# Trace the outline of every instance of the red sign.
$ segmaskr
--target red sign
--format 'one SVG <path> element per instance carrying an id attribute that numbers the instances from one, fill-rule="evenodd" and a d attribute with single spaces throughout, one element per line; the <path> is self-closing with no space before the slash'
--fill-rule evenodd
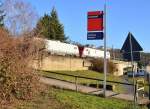
<path id="1" fill-rule="evenodd" d="M 102 31 L 103 29 L 103 11 L 91 11 L 93 12 L 88 12 L 88 23 L 87 26 L 88 24 L 87 30 L 90 31 Z"/>

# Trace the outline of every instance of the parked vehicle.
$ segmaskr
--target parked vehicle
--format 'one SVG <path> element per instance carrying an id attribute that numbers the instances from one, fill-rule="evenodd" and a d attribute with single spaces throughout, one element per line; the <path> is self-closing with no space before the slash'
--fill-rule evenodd
<path id="1" fill-rule="evenodd" d="M 127 72 L 128 77 L 133 77 L 133 72 L 135 74 L 135 77 L 143 77 L 149 72 L 147 72 L 144 70 L 139 70 L 138 72 L 134 72 L 131 71 Z"/>
<path id="2" fill-rule="evenodd" d="M 127 74 L 128 77 L 133 77 L 133 72 L 135 77 L 136 77 L 136 74 L 137 72 L 128 71 Z"/>
<path id="3" fill-rule="evenodd" d="M 147 73 L 148 75 L 148 72 L 144 70 L 140 70 L 137 72 L 138 76 L 143 76 L 144 77 Z"/>

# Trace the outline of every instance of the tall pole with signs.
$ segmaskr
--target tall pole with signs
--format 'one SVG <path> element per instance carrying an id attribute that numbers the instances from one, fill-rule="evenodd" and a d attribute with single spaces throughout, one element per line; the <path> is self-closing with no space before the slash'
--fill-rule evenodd
<path id="1" fill-rule="evenodd" d="M 87 37 L 88 40 L 103 40 L 104 37 L 104 74 L 103 89 L 103 94 L 105 98 L 106 96 L 106 81 L 107 67 L 106 50 L 107 52 L 106 43 L 106 4 L 105 2 L 104 8 L 104 12 L 102 11 L 94 11 L 88 12 L 88 22 L 87 27 L 88 25 L 87 30 L 88 30 Z M 104 14 L 104 19 L 103 17 Z"/>
<path id="2" fill-rule="evenodd" d="M 133 55 L 133 50 L 131 38 L 131 33 L 129 31 L 129 36 L 130 46 L 130 50 L 131 54 L 130 52 L 131 59 L 131 63 L 132 69 L 133 77 L 134 91 L 134 104 L 136 101 L 136 97 L 135 90 L 136 92 L 135 83 L 135 75 L 134 68 Z"/>
<path id="3" fill-rule="evenodd" d="M 134 108 L 136 105 L 136 89 L 135 84 L 136 86 L 135 79 L 135 75 L 134 68 L 133 55 L 133 50 L 131 38 L 131 33 L 129 31 L 129 37 L 130 45 L 130 49 L 131 55 L 130 53 L 131 59 L 131 63 L 133 76 L 133 80 L 134 88 L 133 87 L 134 91 Z"/>
<path id="4" fill-rule="evenodd" d="M 139 61 L 140 61 L 140 52 L 144 50 L 143 49 L 137 41 L 132 34 L 132 33 L 129 32 L 129 33 L 121 49 L 121 50 L 123 54 L 123 58 L 126 60 L 131 62 L 132 68 L 133 77 L 134 89 L 134 106 L 136 106 L 137 98 L 136 94 L 136 90 L 135 85 L 136 85 L 135 76 L 135 72 L 133 70 L 134 66 L 134 62 Z"/>
<path id="5" fill-rule="evenodd" d="M 107 50 L 106 43 L 107 45 L 106 40 L 106 4 L 105 2 L 104 9 L 104 77 L 103 90 L 103 94 L 105 98 L 106 96 L 106 80 L 107 78 L 106 79 L 107 73 L 107 65 L 106 52 Z"/>

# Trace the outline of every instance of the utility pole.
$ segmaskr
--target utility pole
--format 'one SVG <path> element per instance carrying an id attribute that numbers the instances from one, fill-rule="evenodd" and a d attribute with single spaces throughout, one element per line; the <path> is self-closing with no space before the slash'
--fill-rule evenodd
<path id="1" fill-rule="evenodd" d="M 115 52 L 113 44 L 112 47 L 112 59 L 115 60 Z"/>

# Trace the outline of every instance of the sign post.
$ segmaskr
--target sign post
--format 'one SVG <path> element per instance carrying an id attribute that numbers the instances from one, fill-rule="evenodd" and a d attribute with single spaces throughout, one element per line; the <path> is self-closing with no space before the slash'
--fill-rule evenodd
<path id="1" fill-rule="evenodd" d="M 106 3 L 104 6 L 104 77 L 103 90 L 103 94 L 105 98 L 106 96 L 106 80 L 107 78 L 106 79 L 107 73 L 107 65 L 106 52 L 107 51 L 106 44 L 107 44 L 106 39 Z"/>
<path id="2" fill-rule="evenodd" d="M 134 65 L 134 61 L 137 62 L 135 61 L 140 61 L 140 51 L 143 51 L 143 49 L 137 41 L 132 34 L 132 33 L 129 32 L 129 33 L 121 49 L 121 50 L 123 54 L 123 58 L 131 62 L 132 68 L 133 77 L 134 91 L 134 108 L 136 106 L 137 98 L 136 94 L 137 90 L 136 92 L 136 86 L 135 88 L 136 84 L 135 77 L 135 72 L 133 71 Z"/>
<path id="3" fill-rule="evenodd" d="M 133 58 L 133 51 L 131 38 L 131 34 L 129 35 L 130 39 L 129 37 L 130 41 L 130 49 L 131 55 L 130 53 L 131 57 L 131 63 L 133 76 L 133 80 L 134 90 L 134 106 L 136 106 L 136 89 L 135 76 L 135 72 L 133 71 L 134 67 Z"/>
<path id="4" fill-rule="evenodd" d="M 104 74 L 103 89 L 103 96 L 106 97 L 106 82 L 107 70 L 107 66 L 106 51 L 107 51 L 106 44 L 106 4 L 105 2 L 104 8 L 104 12 L 102 11 L 96 11 L 88 12 L 88 18 L 87 31 L 88 29 L 87 38 L 89 40 L 103 40 L 104 38 Z M 104 14 L 104 18 L 103 20 L 103 16 Z M 103 23 L 104 21 L 104 25 Z"/>
<path id="5" fill-rule="evenodd" d="M 131 55 L 130 53 L 131 57 L 131 63 L 133 76 L 133 81 L 134 89 L 133 87 L 134 91 L 134 107 L 136 107 L 136 101 L 137 103 L 136 96 L 136 86 L 135 77 L 135 73 L 133 69 L 134 69 L 133 56 L 133 51 L 131 38 L 131 34 L 129 35 L 130 39 L 130 49 Z"/>

